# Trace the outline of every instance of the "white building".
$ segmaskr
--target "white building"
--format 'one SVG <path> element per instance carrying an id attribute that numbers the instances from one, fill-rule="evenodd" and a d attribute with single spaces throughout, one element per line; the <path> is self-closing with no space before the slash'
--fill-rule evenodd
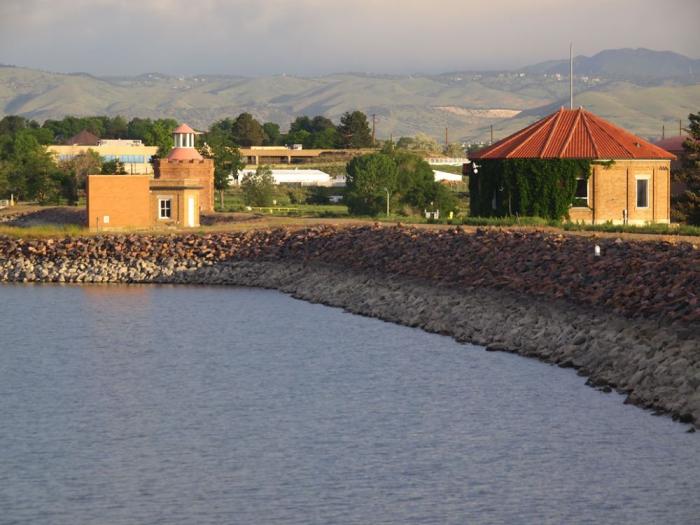
<path id="1" fill-rule="evenodd" d="M 434 176 L 436 182 L 446 182 L 451 183 L 458 182 L 462 182 L 463 178 L 461 174 L 456 174 L 437 170 L 433 170 Z"/>
<path id="2" fill-rule="evenodd" d="M 314 169 L 271 169 L 272 175 L 276 184 L 297 184 L 303 186 L 320 186 L 329 187 L 338 185 L 337 181 L 327 173 Z M 230 180 L 234 184 L 240 184 L 244 176 L 255 173 L 255 170 L 247 169 L 238 172 L 238 181 Z M 344 187 L 344 179 L 342 184 Z"/>

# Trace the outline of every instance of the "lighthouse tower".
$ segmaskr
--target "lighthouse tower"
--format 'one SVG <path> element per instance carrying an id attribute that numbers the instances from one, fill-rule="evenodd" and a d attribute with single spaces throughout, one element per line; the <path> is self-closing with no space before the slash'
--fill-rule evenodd
<path id="1" fill-rule="evenodd" d="M 186 124 L 182 123 L 173 132 L 174 146 L 167 158 L 169 160 L 203 160 L 203 158 L 197 151 L 194 146 L 194 141 L 196 132 Z"/>
<path id="2" fill-rule="evenodd" d="M 214 168 L 213 159 L 204 159 L 194 147 L 196 133 L 189 125 L 182 123 L 173 131 L 174 147 L 166 158 L 154 160 L 154 176 L 156 180 L 155 185 L 180 184 L 189 188 L 195 186 L 199 188 L 199 205 L 201 212 L 214 212 Z"/>

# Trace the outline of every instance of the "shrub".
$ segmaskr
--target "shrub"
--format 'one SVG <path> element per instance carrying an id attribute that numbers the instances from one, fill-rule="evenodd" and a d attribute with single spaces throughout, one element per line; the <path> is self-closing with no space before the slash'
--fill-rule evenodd
<path id="1" fill-rule="evenodd" d="M 267 207 L 272 205 L 275 194 L 275 187 L 271 169 L 267 166 L 259 166 L 255 173 L 251 173 L 244 176 L 241 183 L 244 201 L 247 205 L 252 206 Z"/>

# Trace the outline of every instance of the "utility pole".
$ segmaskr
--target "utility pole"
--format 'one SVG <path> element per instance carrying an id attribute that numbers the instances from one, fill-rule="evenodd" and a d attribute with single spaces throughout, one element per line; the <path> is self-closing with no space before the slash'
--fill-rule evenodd
<path id="1" fill-rule="evenodd" d="M 493 133 L 493 124 L 491 124 L 490 127 L 490 144 L 493 144 L 494 140 Z"/>
<path id="2" fill-rule="evenodd" d="M 683 135 L 682 134 L 682 119 L 679 119 L 679 136 Z"/>
<path id="3" fill-rule="evenodd" d="M 446 127 L 445 130 L 445 147 L 447 148 L 449 144 L 448 131 L 448 127 Z"/>
<path id="4" fill-rule="evenodd" d="M 665 125 L 662 125 L 662 140 L 666 139 L 665 138 Z"/>
<path id="5" fill-rule="evenodd" d="M 376 144 L 375 142 L 376 122 L 376 115 L 374 112 L 372 115 L 372 145 L 374 148 Z"/>
<path id="6" fill-rule="evenodd" d="M 573 98 L 573 44 L 574 43 L 570 42 L 570 95 L 570 109 L 574 109 Z"/>

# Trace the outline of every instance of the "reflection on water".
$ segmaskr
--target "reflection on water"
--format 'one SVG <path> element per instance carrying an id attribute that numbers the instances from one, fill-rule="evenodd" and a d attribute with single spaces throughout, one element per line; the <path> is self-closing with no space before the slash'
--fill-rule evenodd
<path id="1" fill-rule="evenodd" d="M 436 523 L 695 523 L 700 512 L 700 440 L 683 426 L 623 404 L 617 395 L 606 395 L 587 387 L 575 373 L 506 354 L 495 354 L 442 337 L 297 301 L 276 292 L 218 287 L 102 286 L 4 286 L 0 286 L 1 349 L 0 384 L 0 501 L 1 523 Z"/>

